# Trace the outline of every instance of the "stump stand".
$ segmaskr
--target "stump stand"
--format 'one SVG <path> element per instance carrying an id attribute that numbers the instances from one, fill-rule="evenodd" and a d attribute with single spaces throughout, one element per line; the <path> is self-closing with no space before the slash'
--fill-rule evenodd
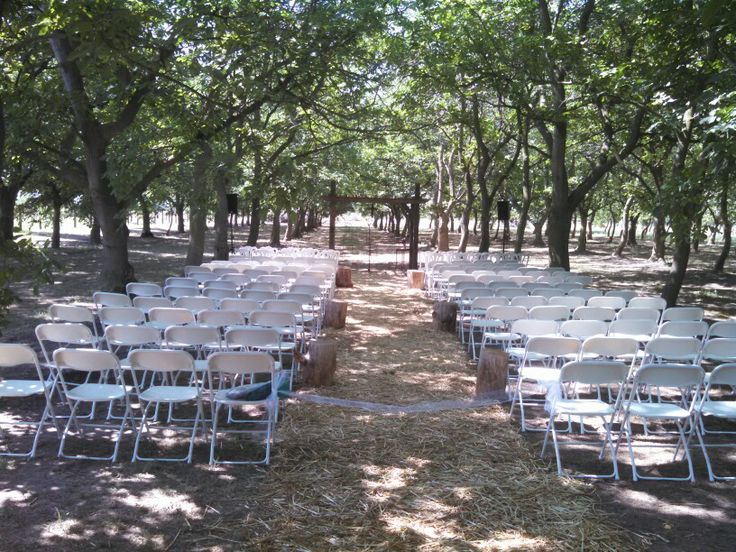
<path id="1" fill-rule="evenodd" d="M 508 376 L 508 355 L 504 350 L 493 348 L 483 348 L 481 350 L 477 368 L 475 395 L 477 399 L 486 399 L 490 398 L 507 399 L 506 389 Z"/>
<path id="2" fill-rule="evenodd" d="M 457 303 L 448 301 L 434 301 L 432 316 L 433 320 L 433 328 L 440 331 L 445 331 L 455 333 L 456 329 L 456 321 L 458 309 Z"/>

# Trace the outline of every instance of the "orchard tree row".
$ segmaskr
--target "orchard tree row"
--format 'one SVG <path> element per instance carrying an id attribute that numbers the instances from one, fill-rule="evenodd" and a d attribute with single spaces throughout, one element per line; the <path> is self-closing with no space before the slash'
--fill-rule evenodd
<path id="1" fill-rule="evenodd" d="M 214 259 L 227 258 L 227 193 L 238 193 L 249 220 L 248 244 L 256 244 L 264 218 L 288 216 L 291 233 L 316 222 L 326 207 L 321 200 L 335 181 L 343 194 L 409 196 L 419 182 L 434 226 L 433 246 L 447 250 L 450 222 L 457 217 L 464 251 L 473 227 L 479 234 L 480 251 L 490 249 L 496 200 L 510 200 L 516 221 L 515 249 L 520 252 L 530 229 L 538 242 L 545 226 L 550 265 L 569 268 L 569 249 L 583 250 L 594 220 L 624 220 L 618 254 L 636 237 L 638 223 L 653 236 L 652 259 L 673 262 L 662 295 L 674 305 L 685 276 L 690 252 L 706 231 L 722 237 L 723 251 L 715 270 L 722 270 L 730 250 L 736 157 L 736 7 L 725 0 L 548 1 L 544 0 L 267 0 L 235 1 L 179 0 L 129 1 L 119 0 L 11 1 L 0 3 L 0 246 L 13 249 L 17 204 L 58 222 L 63 211 L 92 220 L 102 235 L 103 289 L 119 290 L 136 275 L 128 259 L 128 217 L 135 212 L 146 220 L 162 207 L 189 217 L 188 265 L 202 262 L 208 216 L 215 220 Z M 397 233 L 407 213 L 395 205 L 386 215 Z M 579 231 L 572 245 L 573 218 Z"/>

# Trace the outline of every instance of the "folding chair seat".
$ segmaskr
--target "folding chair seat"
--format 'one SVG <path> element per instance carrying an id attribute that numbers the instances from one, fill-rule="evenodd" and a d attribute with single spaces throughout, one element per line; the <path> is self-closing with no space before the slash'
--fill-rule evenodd
<path id="1" fill-rule="evenodd" d="M 734 435 L 736 431 L 706 430 L 705 420 L 710 417 L 731 421 L 736 420 L 736 402 L 733 398 L 733 394 L 727 398 L 713 396 L 714 386 L 727 386 L 733 390 L 736 386 L 736 362 L 728 362 L 718 366 L 711 372 L 706 385 L 701 402 L 697 406 L 701 431 L 698 435 L 700 443 L 706 462 L 710 481 L 721 480 L 736 480 L 736 476 L 720 476 L 715 474 L 707 448 L 729 448 L 736 447 L 736 443 L 729 442 L 705 443 L 706 434 L 723 434 Z"/>
<path id="2" fill-rule="evenodd" d="M 157 307 L 172 307 L 173 305 L 170 299 L 163 297 L 140 297 L 138 296 L 133 298 L 133 306 L 142 310 L 146 316 L 151 309 Z"/>
<path id="3" fill-rule="evenodd" d="M 616 311 L 620 310 L 626 307 L 626 301 L 623 297 L 613 296 L 596 296 L 588 299 L 585 306 L 591 307 L 608 308 L 613 309 Z"/>
<path id="4" fill-rule="evenodd" d="M 736 320 L 730 320 L 728 321 L 719 321 L 714 323 L 710 326 L 706 335 L 706 339 L 717 338 L 736 338 Z"/>
<path id="5" fill-rule="evenodd" d="M 52 304 L 49 308 L 49 316 L 52 322 L 62 322 L 79 323 L 87 325 L 92 331 L 95 342 L 94 346 L 98 347 L 101 339 L 98 332 L 94 314 L 89 308 L 83 306 L 56 304 Z"/>
<path id="6" fill-rule="evenodd" d="M 173 303 L 174 308 L 186 309 L 194 313 L 196 313 L 202 310 L 212 310 L 216 308 L 217 304 L 217 299 L 212 297 L 202 296 L 196 295 L 198 296 L 183 296 L 176 299 Z"/>
<path id="7" fill-rule="evenodd" d="M 547 305 L 547 299 L 542 296 L 530 296 L 525 295 L 521 296 L 516 296 L 510 299 L 509 304 L 513 306 L 522 306 L 528 309 L 531 309 L 535 307 L 543 306 Z"/>
<path id="8" fill-rule="evenodd" d="M 661 312 L 666 309 L 666 301 L 663 297 L 649 296 L 638 296 L 630 299 L 628 303 L 628 307 L 635 308 L 649 308 L 657 310 Z"/>
<path id="9" fill-rule="evenodd" d="M 208 383 L 211 395 L 212 419 L 212 429 L 210 445 L 210 464 L 269 464 L 278 406 L 278 382 L 273 358 L 268 353 L 252 352 L 221 352 L 212 354 L 208 359 Z M 264 455 L 260 460 L 224 460 L 217 457 L 218 435 L 227 433 L 238 434 L 264 434 Z M 251 416 L 246 419 L 235 419 L 231 410 L 246 406 Z M 236 429 L 228 429 L 221 426 L 220 414 L 223 407 L 228 410 L 228 423 Z M 241 429 L 250 425 L 253 429 Z M 238 393 L 233 397 L 232 392 Z"/>
<path id="10" fill-rule="evenodd" d="M 657 337 L 694 337 L 698 339 L 702 342 L 708 332 L 708 323 L 704 321 L 675 320 L 664 322 L 660 325 L 657 332 Z"/>
<path id="11" fill-rule="evenodd" d="M 135 431 L 136 427 L 132 412 L 127 388 L 122 376 L 118 359 L 112 352 L 92 349 L 72 349 L 62 348 L 56 350 L 53 355 L 58 380 L 70 410 L 69 418 L 63 430 L 58 451 L 58 457 L 77 459 L 91 459 L 116 461 L 120 444 L 126 425 Z M 115 429 L 115 425 L 89 422 L 83 424 L 77 415 L 77 410 L 81 404 L 111 403 L 119 400 L 123 405 L 124 411 L 119 424 L 112 454 L 106 457 L 83 455 L 69 455 L 64 452 L 67 438 L 72 428 L 81 434 L 83 428 L 106 429 Z M 68 384 L 65 374 L 68 370 L 87 373 L 85 382 L 72 386 Z M 97 435 L 96 431 L 90 435 Z M 97 381 L 92 380 L 96 377 Z"/>
<path id="12" fill-rule="evenodd" d="M 616 289 L 607 291 L 604 295 L 608 297 L 619 297 L 624 299 L 627 304 L 632 299 L 639 296 L 639 294 L 637 291 L 629 289 Z"/>
<path id="13" fill-rule="evenodd" d="M 168 298 L 172 301 L 182 297 L 195 296 L 199 296 L 199 286 L 198 285 L 194 286 L 164 286 L 164 296 Z"/>
<path id="14" fill-rule="evenodd" d="M 701 367 L 693 365 L 669 364 L 646 364 L 639 368 L 634 377 L 633 390 L 624 404 L 622 420 L 616 450 L 621 442 L 621 435 L 625 434 L 629 451 L 634 482 L 640 479 L 696 480 L 689 448 L 689 443 L 693 432 L 699 434 L 697 415 L 695 411 L 696 399 L 703 381 L 703 371 Z M 675 423 L 678 437 L 672 462 L 676 461 L 678 452 L 682 449 L 688 465 L 688 477 L 645 476 L 640 474 L 636 464 L 631 423 L 632 418 L 642 419 L 645 424 L 655 421 L 660 422 L 671 421 Z M 644 397 L 641 389 L 658 389 L 659 393 Z M 666 443 L 651 443 L 649 447 L 667 447 Z"/>
<path id="15" fill-rule="evenodd" d="M 128 307 L 132 306 L 132 300 L 125 294 L 106 292 L 93 292 L 93 302 L 96 310 L 99 311 L 100 308 L 108 306 L 124 307 Z"/>
<path id="16" fill-rule="evenodd" d="M 593 297 L 597 297 L 603 295 L 601 291 L 594 289 L 578 288 L 570 290 L 567 293 L 568 296 L 581 297 L 587 301 L 588 300 Z"/>
<path id="17" fill-rule="evenodd" d="M 561 305 L 545 305 L 541 306 L 533 307 L 529 310 L 529 318 L 539 320 L 550 320 L 558 322 L 562 322 L 570 319 L 570 310 L 567 306 Z"/>
<path id="18" fill-rule="evenodd" d="M 580 349 L 580 341 L 576 338 L 556 336 L 533 336 L 528 338 L 524 350 L 524 354 L 519 365 L 518 374 L 510 411 L 513 412 L 518 400 L 520 410 L 521 422 L 521 431 L 541 431 L 538 429 L 529 427 L 526 423 L 525 404 L 523 387 L 524 383 L 536 383 L 547 387 L 547 393 L 556 392 L 559 388 L 559 368 L 566 358 L 571 358 L 578 354 Z M 539 403 L 539 401 L 526 399 L 527 404 Z M 553 395 L 552 400 L 556 399 Z"/>
<path id="19" fill-rule="evenodd" d="M 181 308 L 173 307 L 171 308 L 154 308 L 149 311 L 149 326 L 156 328 L 160 330 L 164 330 L 170 326 L 177 326 L 192 325 L 196 324 L 195 316 L 192 311 L 186 308 Z"/>
<path id="20" fill-rule="evenodd" d="M 614 320 L 617 312 L 612 308 L 604 307 L 594 307 L 586 306 L 584 307 L 579 307 L 574 310 L 572 314 L 572 319 L 581 320 L 601 320 L 606 322 L 610 322 Z"/>
<path id="21" fill-rule="evenodd" d="M 38 442 L 46 424 L 50 423 L 57 424 L 51 400 L 51 396 L 54 385 L 53 375 L 50 371 L 48 376 L 44 376 L 36 354 L 29 346 L 17 344 L 0 344 L 0 390 L 0 400 L 3 400 L 3 408 L 8 408 L 7 400 L 27 400 L 32 397 L 38 396 L 43 397 L 45 402 L 43 411 L 39 420 L 35 421 L 20 420 L 18 416 L 9 416 L 7 421 L 0 419 L 0 441 L 4 450 L 0 452 L 0 456 L 31 458 L 35 457 Z M 2 426 L 11 427 L 19 426 L 31 428 L 35 427 L 30 448 L 26 451 L 17 451 L 17 447 L 10 444 L 7 439 L 9 432 L 3 430 Z M 10 369 L 31 364 L 35 369 L 36 379 L 10 379 Z"/>
<path id="22" fill-rule="evenodd" d="M 162 297 L 163 293 L 161 286 L 155 283 L 132 282 L 127 284 L 126 285 L 126 293 L 129 297 L 133 298 L 137 296 L 140 297 Z"/>
<path id="23" fill-rule="evenodd" d="M 661 320 L 662 322 L 673 321 L 702 321 L 704 317 L 704 310 L 700 307 L 672 307 L 666 309 L 663 311 Z"/>
<path id="24" fill-rule="evenodd" d="M 146 316 L 142 309 L 134 307 L 103 307 L 99 312 L 99 316 L 100 322 L 103 328 L 112 325 L 142 325 L 146 324 Z"/>
<path id="25" fill-rule="evenodd" d="M 216 287 L 204 287 L 202 294 L 204 297 L 212 299 L 216 301 L 227 298 L 238 298 L 238 292 L 234 289 L 224 289 Z"/>
<path id="26" fill-rule="evenodd" d="M 605 433 L 599 456 L 602 460 L 607 447 L 611 455 L 612 469 L 611 474 L 572 474 L 573 477 L 588 478 L 613 478 L 618 480 L 619 476 L 616 452 L 612 437 L 612 425 L 623 398 L 626 381 L 629 371 L 629 366 L 623 362 L 601 360 L 597 361 L 575 361 L 564 364 L 560 370 L 561 398 L 552 401 L 548 423 L 540 457 L 544 456 L 550 433 L 552 434 L 558 474 L 563 476 L 563 470 L 560 449 L 561 445 L 588 444 L 588 441 L 571 441 L 559 442 L 554 422 L 557 417 L 563 416 L 579 418 L 582 428 L 584 418 L 600 418 Z M 597 398 L 579 398 L 577 385 L 595 386 L 599 391 Z M 607 388 L 609 397 L 613 400 L 606 401 L 601 398 L 600 387 Z M 612 395 L 612 388 L 618 390 Z"/>
<path id="27" fill-rule="evenodd" d="M 200 381 L 196 376 L 194 360 L 189 353 L 179 350 L 137 350 L 131 352 L 128 357 L 132 370 L 152 373 L 151 384 L 140 392 L 139 398 L 143 405 L 143 414 L 136 435 L 132 461 L 162 461 L 191 463 L 197 431 L 201 424 L 203 432 L 205 424 Z M 190 434 L 188 452 L 184 457 L 143 456 L 139 453 L 144 432 L 151 436 L 154 429 L 185 432 Z M 154 424 L 158 425 L 160 405 L 168 406 L 168 421 L 173 420 L 173 409 L 178 405 L 195 404 L 196 412 L 191 426 L 178 426 L 161 422 L 160 427 L 154 428 Z M 176 422 L 184 422 L 189 420 L 177 418 Z"/>

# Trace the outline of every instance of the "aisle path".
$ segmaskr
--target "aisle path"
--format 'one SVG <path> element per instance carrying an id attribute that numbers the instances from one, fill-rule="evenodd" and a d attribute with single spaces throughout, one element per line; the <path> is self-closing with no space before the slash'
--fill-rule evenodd
<path id="1" fill-rule="evenodd" d="M 509 422 L 505 409 L 494 407 L 475 410 L 403 415 L 380 415 L 329 406 L 290 402 L 279 430 L 272 476 L 265 486 L 277 509 L 266 522 L 273 528 L 269 546 L 345 550 L 455 550 L 579 548 L 582 543 L 622 548 L 619 534 L 599 522 L 586 486 L 562 481 L 545 469 Z M 355 289 L 338 291 L 339 298 L 350 303 L 347 329 L 330 333 L 339 341 L 337 384 L 319 391 L 322 395 L 393 404 L 472 397 L 474 371 L 453 335 L 431 330 L 431 304 L 419 294 L 405 289 L 403 277 L 384 272 L 369 274 L 363 271 L 354 274 Z"/>

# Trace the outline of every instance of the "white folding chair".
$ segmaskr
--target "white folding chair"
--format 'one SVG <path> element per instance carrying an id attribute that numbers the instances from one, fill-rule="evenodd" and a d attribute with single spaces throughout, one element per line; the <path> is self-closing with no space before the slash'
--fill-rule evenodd
<path id="1" fill-rule="evenodd" d="M 641 479 L 696 480 L 689 448 L 689 443 L 692 433 L 699 433 L 695 408 L 703 378 L 703 368 L 694 365 L 668 364 L 647 364 L 639 368 L 634 377 L 633 389 L 624 405 L 623 414 L 616 450 L 621 442 L 621 437 L 624 433 L 629 450 L 634 481 Z M 636 464 L 631 423 L 632 418 L 643 419 L 646 428 L 647 423 L 672 421 L 676 424 L 678 438 L 673 460 L 676 461 L 678 452 L 682 447 L 688 466 L 688 477 L 645 476 L 640 474 Z M 642 397 L 642 388 L 661 390 L 656 396 L 652 395 L 647 399 Z M 675 400 L 663 400 L 662 390 L 668 391 Z M 654 443 L 644 446 L 662 448 L 668 445 L 664 443 Z"/>
<path id="2" fill-rule="evenodd" d="M 735 434 L 735 431 L 706 430 L 705 422 L 706 418 L 710 417 L 728 420 L 736 420 L 736 400 L 731 397 L 727 399 L 713 396 L 714 386 L 728 386 L 733 390 L 736 386 L 736 363 L 731 362 L 718 365 L 710 374 L 703 395 L 702 400 L 697 406 L 701 431 L 698 435 L 700 443 L 706 462 L 710 481 L 721 480 L 736 480 L 736 476 L 720 476 L 715 474 L 707 448 L 731 448 L 736 446 L 733 442 L 722 442 L 705 444 L 705 434 Z"/>
<path id="3" fill-rule="evenodd" d="M 146 316 L 142 309 L 134 307 L 102 307 L 99 312 L 99 317 L 102 327 L 105 328 L 111 325 L 144 325 L 146 322 Z"/>
<path id="4" fill-rule="evenodd" d="M 687 320 L 675 320 L 664 322 L 660 325 L 657 332 L 657 337 L 694 337 L 702 342 L 707 334 L 709 329 L 707 322 L 703 321 Z"/>
<path id="5" fill-rule="evenodd" d="M 131 299 L 125 294 L 106 292 L 93 292 L 93 301 L 96 311 L 103 307 L 110 306 L 128 307 L 132 306 Z"/>
<path id="6" fill-rule="evenodd" d="M 617 320 L 650 320 L 658 323 L 661 315 L 660 311 L 652 308 L 636 307 L 625 307 L 618 311 L 616 317 Z"/>
<path id="7" fill-rule="evenodd" d="M 587 338 L 598 335 L 606 335 L 609 325 L 607 322 L 598 320 L 570 320 L 562 322 L 559 329 L 559 334 L 566 337 L 574 337 L 582 341 Z"/>
<path id="8" fill-rule="evenodd" d="M 216 328 L 222 331 L 227 327 L 236 326 L 245 326 L 245 317 L 243 313 L 236 310 L 202 310 L 197 315 L 197 323 L 201 326 L 207 326 Z"/>
<path id="9" fill-rule="evenodd" d="M 277 294 L 275 292 L 267 291 L 258 291 L 246 290 L 240 294 L 243 299 L 255 301 L 259 303 L 270 300 L 273 300 L 277 298 Z"/>
<path id="10" fill-rule="evenodd" d="M 614 360 L 626 363 L 631 373 L 638 357 L 639 347 L 639 343 L 634 337 L 593 336 L 584 340 L 581 347 L 580 356 L 580 360 Z"/>
<path id="11" fill-rule="evenodd" d="M 645 345 L 643 362 L 647 364 L 658 363 L 681 363 L 696 364 L 699 360 L 701 348 L 701 341 L 693 337 L 654 337 Z"/>
<path id="12" fill-rule="evenodd" d="M 658 330 L 658 324 L 654 321 L 650 320 L 632 319 L 630 320 L 615 320 L 610 323 L 608 331 L 608 335 L 615 337 L 634 337 L 642 346 L 652 339 L 656 334 Z"/>
<path id="13" fill-rule="evenodd" d="M 132 369 L 152 373 L 151 384 L 141 391 L 139 398 L 144 407 L 141 421 L 136 436 L 132 461 L 162 461 L 191 463 L 197 431 L 201 423 L 203 432 L 205 423 L 201 397 L 201 384 L 195 373 L 194 360 L 189 353 L 179 350 L 136 350 L 129 353 L 128 360 Z M 144 432 L 151 436 L 153 429 L 160 429 L 168 431 L 190 432 L 188 452 L 185 456 L 176 458 L 156 456 L 143 457 L 139 452 Z M 194 402 L 196 413 L 191 426 L 177 426 L 161 423 L 161 428 L 153 428 L 153 424 L 158 423 L 160 405 L 169 406 L 169 422 L 173 419 L 173 407 Z M 148 413 L 153 406 L 153 414 Z M 182 418 L 175 421 L 188 421 Z M 181 384 L 182 379 L 186 382 Z"/>
<path id="14" fill-rule="evenodd" d="M 509 347 L 510 342 L 518 340 L 519 336 L 510 332 L 510 326 L 514 321 L 528 318 L 528 311 L 525 307 L 517 306 L 513 307 L 509 305 L 496 305 L 488 308 L 485 317 L 474 322 L 475 326 L 482 331 L 482 340 L 480 346 L 481 349 L 487 346 L 492 345 L 499 346 L 505 349 Z M 471 332 L 471 345 L 474 359 L 478 358 L 475 352 L 475 332 Z"/>
<path id="15" fill-rule="evenodd" d="M 168 277 L 165 281 L 165 287 L 173 286 L 180 287 L 198 288 L 198 282 L 196 279 L 187 277 Z"/>
<path id="16" fill-rule="evenodd" d="M 52 322 L 60 322 L 81 323 L 89 326 L 94 335 L 95 345 L 97 349 L 100 339 L 98 332 L 94 314 L 89 308 L 82 306 L 58 304 L 52 304 L 49 308 L 49 316 Z"/>
<path id="17" fill-rule="evenodd" d="M 44 408 L 39 421 L 28 421 L 14 415 L 6 421 L 0 419 L 0 440 L 3 444 L 5 450 L 0 452 L 0 456 L 31 458 L 35 457 L 38 442 L 46 424 L 51 423 L 57 426 L 57 434 L 59 429 L 51 400 L 51 396 L 54 386 L 54 376 L 50 371 L 48 377 L 44 375 L 35 352 L 28 345 L 12 344 L 0 344 L 0 368 L 5 370 L 0 371 L 0 399 L 27 400 L 32 397 L 43 396 L 45 401 Z M 7 439 L 8 432 L 3 430 L 2 426 L 35 428 L 31 445 L 27 451 L 18 451 L 10 445 Z M 31 364 L 35 369 L 37 379 L 9 379 L 9 369 Z"/>
<path id="18" fill-rule="evenodd" d="M 628 307 L 635 308 L 649 308 L 657 310 L 661 312 L 666 309 L 666 301 L 663 297 L 649 296 L 638 296 L 631 298 L 628 302 Z"/>
<path id="19" fill-rule="evenodd" d="M 218 301 L 227 298 L 238 298 L 238 292 L 234 289 L 226 289 L 215 287 L 205 287 L 202 292 L 202 294 L 205 298 L 209 298 Z"/>
<path id="20" fill-rule="evenodd" d="M 554 295 L 548 298 L 548 305 L 563 305 L 567 307 L 570 311 L 570 316 L 574 310 L 579 307 L 585 306 L 585 299 L 581 297 L 572 296 L 568 295 Z"/>
<path id="21" fill-rule="evenodd" d="M 585 306 L 583 307 L 579 307 L 574 310 L 572 314 L 572 319 L 581 320 L 601 320 L 606 322 L 610 322 L 615 319 L 616 312 L 613 308 L 603 307 L 593 307 Z"/>
<path id="22" fill-rule="evenodd" d="M 116 461 L 120 443 L 125 428 L 128 424 L 135 431 L 136 425 L 133 417 L 127 388 L 122 376 L 118 359 L 112 352 L 93 349 L 70 349 L 62 348 L 56 350 L 53 355 L 57 376 L 70 410 L 69 418 L 63 430 L 58 451 L 58 457 L 77 459 L 91 459 Z M 109 457 L 82 455 L 69 455 L 64 452 L 67 437 L 72 427 L 81 435 L 84 428 L 105 429 L 115 429 L 109 424 L 82 423 L 77 415 L 77 410 L 82 403 L 111 403 L 115 401 L 121 401 L 125 407 L 117 431 L 113 452 Z M 74 386 L 68 384 L 65 374 L 68 369 L 88 374 L 85 382 Z M 97 381 L 91 381 L 96 375 Z M 92 431 L 91 436 L 98 433 Z"/>
<path id="23" fill-rule="evenodd" d="M 545 431 L 540 429 L 527 426 L 526 421 L 523 383 L 536 383 L 547 387 L 547 393 L 559 389 L 559 367 L 565 359 L 576 356 L 580 349 L 580 342 L 577 338 L 544 336 L 534 336 L 529 338 L 526 344 L 524 355 L 519 365 L 518 374 L 510 411 L 513 412 L 518 400 L 520 410 L 521 422 L 521 431 Z M 540 401 L 527 399 L 526 404 L 540 403 Z"/>
<path id="24" fill-rule="evenodd" d="M 719 321 L 712 324 L 709 329 L 706 335 L 706 339 L 715 338 L 736 338 L 736 320 L 729 320 L 727 321 Z"/>
<path id="25" fill-rule="evenodd" d="M 670 307 L 663 311 L 661 320 L 662 322 L 673 321 L 702 321 L 704 317 L 704 310 L 700 307 Z"/>
<path id="26" fill-rule="evenodd" d="M 606 291 L 605 296 L 614 297 L 619 297 L 624 299 L 627 304 L 632 298 L 638 297 L 639 293 L 637 291 L 629 289 L 618 289 L 614 290 Z"/>
<path id="27" fill-rule="evenodd" d="M 210 464 L 269 464 L 270 454 L 278 406 L 278 385 L 274 361 L 270 354 L 258 352 L 221 352 L 212 354 L 208 359 L 207 369 L 212 409 L 212 429 L 210 445 Z M 264 454 L 261 460 L 222 460 L 216 454 L 218 446 L 218 434 L 264 434 Z M 228 409 L 227 421 L 237 427 L 243 427 L 246 423 L 251 425 L 254 429 L 226 429 L 221 426 L 220 412 L 223 407 Z M 232 414 L 232 409 L 245 407 L 251 415 L 248 419 L 236 418 Z"/>
<path id="28" fill-rule="evenodd" d="M 178 297 L 173 303 L 173 307 L 178 308 L 186 309 L 194 313 L 196 313 L 202 310 L 210 310 L 215 309 L 217 305 L 217 301 L 215 298 L 206 296 L 198 296 L 186 296 Z"/>
<path id="29" fill-rule="evenodd" d="M 163 297 L 143 297 L 137 296 L 133 298 L 133 306 L 142 310 L 147 315 L 152 308 L 169 308 L 173 306 L 173 304 L 170 299 Z"/>
<path id="30" fill-rule="evenodd" d="M 539 320 L 552 320 L 560 323 L 570 319 L 570 310 L 567 306 L 561 305 L 544 305 L 542 306 L 533 307 L 529 309 L 529 318 Z"/>
<path id="31" fill-rule="evenodd" d="M 156 328 L 160 330 L 164 330 L 170 326 L 176 326 L 193 325 L 197 323 L 193 312 L 186 308 L 179 308 L 173 307 L 171 308 L 154 308 L 149 311 L 149 326 Z"/>
<path id="32" fill-rule="evenodd" d="M 626 301 L 623 297 L 613 296 L 596 296 L 588 298 L 586 305 L 589 307 L 598 307 L 614 309 L 616 311 L 620 310 L 626 307 Z"/>
<path id="33" fill-rule="evenodd" d="M 564 364 L 561 369 L 559 378 L 561 386 L 562 398 L 552 401 L 548 423 L 541 453 L 544 456 L 550 433 L 552 434 L 558 474 L 563 476 L 563 470 L 560 449 L 560 445 L 590 444 L 586 441 L 571 441 L 559 442 L 554 421 L 559 416 L 580 418 L 581 429 L 585 418 L 600 418 L 605 434 L 598 459 L 603 459 L 606 448 L 610 451 L 613 471 L 609 474 L 572 474 L 573 477 L 588 478 L 619 478 L 616 450 L 612 438 L 612 427 L 614 419 L 620 407 L 623 396 L 629 368 L 625 363 L 614 361 L 597 361 L 575 361 Z M 577 385 L 595 386 L 599 391 L 597 398 L 579 398 Z M 609 390 L 609 395 L 613 400 L 606 401 L 601 398 L 600 389 L 603 385 Z M 615 397 L 611 395 L 612 388 L 616 388 Z"/>
<path id="34" fill-rule="evenodd" d="M 535 307 L 546 306 L 548 302 L 544 296 L 533 296 L 523 295 L 521 296 L 516 296 L 511 298 L 509 304 L 513 306 L 521 306 L 526 308 L 531 309 Z"/>
<path id="35" fill-rule="evenodd" d="M 601 291 L 594 289 L 580 288 L 576 288 L 568 291 L 567 294 L 569 296 L 577 297 L 581 297 L 586 301 L 593 297 L 601 296 L 603 295 Z"/>
<path id="36" fill-rule="evenodd" d="M 163 295 L 173 301 L 177 299 L 182 297 L 195 296 L 199 295 L 199 289 L 198 285 L 194 286 L 168 286 L 164 287 Z"/>

